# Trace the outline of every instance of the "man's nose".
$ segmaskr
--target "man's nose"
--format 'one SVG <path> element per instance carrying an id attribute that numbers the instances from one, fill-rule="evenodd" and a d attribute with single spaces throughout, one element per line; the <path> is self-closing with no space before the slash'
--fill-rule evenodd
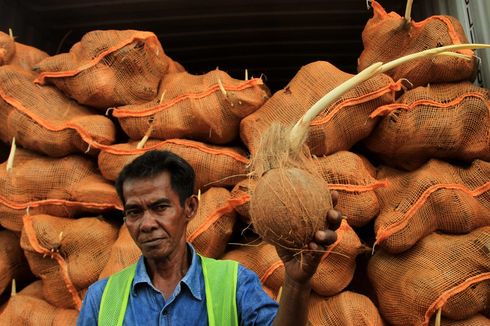
<path id="1" fill-rule="evenodd" d="M 151 209 L 145 209 L 141 218 L 140 228 L 143 230 L 149 230 L 153 229 L 157 227 L 156 218 L 155 214 L 153 213 Z"/>

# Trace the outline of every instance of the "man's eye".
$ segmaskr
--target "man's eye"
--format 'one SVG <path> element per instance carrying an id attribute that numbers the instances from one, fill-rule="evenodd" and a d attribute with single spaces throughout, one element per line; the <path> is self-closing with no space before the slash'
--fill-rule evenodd
<path id="1" fill-rule="evenodd" d="M 141 216 L 143 213 L 143 211 L 138 209 L 130 209 L 132 210 L 127 210 L 125 211 L 125 215 L 130 218 L 133 218 Z"/>
<path id="2" fill-rule="evenodd" d="M 156 212 L 161 212 L 165 211 L 168 206 L 169 205 L 164 204 L 160 204 L 155 206 L 151 209 Z"/>

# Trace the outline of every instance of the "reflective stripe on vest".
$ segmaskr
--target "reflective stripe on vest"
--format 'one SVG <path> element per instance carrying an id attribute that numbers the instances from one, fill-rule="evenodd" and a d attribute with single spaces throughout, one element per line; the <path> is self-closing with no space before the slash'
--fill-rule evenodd
<path id="1" fill-rule="evenodd" d="M 238 262 L 227 260 L 217 260 L 210 258 L 199 256 L 201 260 L 205 285 L 206 301 L 209 326 L 238 326 L 238 318 L 236 302 L 236 290 L 238 271 Z M 126 310 L 130 292 L 136 269 L 136 264 L 133 264 L 121 271 L 109 277 L 102 296 L 99 310 L 98 321 L 98 326 L 122 326 Z"/>

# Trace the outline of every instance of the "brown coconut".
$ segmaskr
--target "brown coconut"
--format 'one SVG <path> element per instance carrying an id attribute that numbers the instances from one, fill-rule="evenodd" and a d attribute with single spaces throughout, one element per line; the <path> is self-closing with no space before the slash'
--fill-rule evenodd
<path id="1" fill-rule="evenodd" d="M 250 200 L 250 212 L 252 223 L 256 232 L 267 242 L 287 248 L 300 250 L 306 249 L 309 243 L 313 240 L 315 232 L 326 227 L 326 214 L 332 207 L 331 197 L 326 183 L 321 176 L 304 143 L 306 132 L 299 135 L 301 144 L 299 148 L 293 148 L 287 140 L 293 128 L 278 124 L 273 124 L 262 136 L 255 156 L 252 160 L 252 166 L 257 182 L 253 195 Z"/>
<path id="2" fill-rule="evenodd" d="M 301 249 L 308 245 L 313 239 L 316 231 L 325 228 L 326 214 L 332 207 L 331 197 L 325 182 L 307 171 L 294 167 L 287 168 L 277 168 L 269 171 L 258 181 L 253 198 L 250 205 L 251 209 L 252 223 L 257 233 L 261 235 L 264 240 L 287 248 Z"/>

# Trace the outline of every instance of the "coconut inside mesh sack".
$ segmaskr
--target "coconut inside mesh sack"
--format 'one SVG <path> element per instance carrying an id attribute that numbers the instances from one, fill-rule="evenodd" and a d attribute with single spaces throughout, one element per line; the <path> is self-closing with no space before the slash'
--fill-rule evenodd
<path id="1" fill-rule="evenodd" d="M 29 75 L 19 68 L 9 65 L 0 67 L 0 120 L 6 124 L 0 129 L 0 139 L 6 142 L 10 142 L 14 136 L 17 143 L 28 149 L 34 150 L 55 157 L 61 157 L 73 153 L 87 152 L 96 153 L 94 149 L 104 145 L 112 144 L 115 140 L 116 129 L 113 123 L 109 118 L 97 114 L 86 107 L 82 106 L 67 98 L 56 88 L 49 86 L 41 87 L 33 83 Z"/>
<path id="2" fill-rule="evenodd" d="M 42 60 L 49 56 L 48 54 L 40 50 L 30 46 L 25 45 L 21 43 L 14 41 L 14 38 L 7 34 L 0 31 L 0 66 L 8 64 L 18 66 L 34 75 L 36 74 L 33 70 L 34 66 Z"/>
<path id="3" fill-rule="evenodd" d="M 309 323 L 313 326 L 330 326 L 361 325 L 380 326 L 384 325 L 383 321 L 376 307 L 370 299 L 362 294 L 346 291 L 331 297 L 323 297 L 313 294 L 310 296 L 308 317 Z"/>
<path id="4" fill-rule="evenodd" d="M 111 248 L 110 255 L 107 263 L 102 271 L 99 276 L 99 280 L 103 278 L 108 277 L 113 274 L 136 262 L 141 255 L 141 251 L 136 244 L 132 238 L 125 224 L 123 224 L 119 230 L 119 234 L 117 239 L 114 243 Z"/>
<path id="5" fill-rule="evenodd" d="M 378 251 L 370 261 L 368 270 L 369 278 L 375 289 L 378 299 L 380 310 L 384 318 L 393 325 L 427 325 L 436 312 L 441 308 L 443 317 L 454 320 L 462 320 L 467 319 L 480 312 L 489 316 L 490 295 L 490 227 L 486 226 L 475 230 L 468 234 L 460 235 L 449 235 L 434 233 L 421 240 L 411 249 L 401 254 L 392 255 L 382 250 Z"/>
<path id="6" fill-rule="evenodd" d="M 374 128 L 377 121 L 368 117 L 378 106 L 394 102 L 394 91 L 400 89 L 400 85 L 384 74 L 380 74 L 354 87 L 326 108 L 310 123 L 309 134 L 306 142 L 312 154 L 317 155 L 327 155 L 342 150 L 348 150 L 358 141 L 368 136 Z M 338 69 L 327 62 L 320 61 L 304 65 L 284 89 L 276 92 L 262 107 L 242 120 L 240 124 L 240 136 L 251 152 L 255 153 L 260 138 L 273 122 L 280 122 L 286 125 L 293 124 L 299 120 L 305 112 L 327 93 L 353 76 Z"/>
<path id="7" fill-rule="evenodd" d="M 117 238 L 118 227 L 99 218 L 93 217 L 81 218 L 76 220 L 46 215 L 24 215 L 24 226 L 21 237 L 21 244 L 33 273 L 43 280 L 43 293 L 46 300 L 57 307 L 80 309 L 85 289 L 97 280 L 108 260 L 110 255 L 111 248 Z"/>
<path id="8" fill-rule="evenodd" d="M 461 24 L 454 17 L 446 16 L 432 16 L 420 22 L 411 21 L 407 23 L 406 19 L 394 12 L 387 13 L 377 1 L 370 1 L 374 11 L 374 16 L 367 23 L 362 34 L 364 49 L 358 61 L 358 72 L 376 62 L 386 62 L 415 52 L 447 45 L 464 43 L 468 42 Z M 476 74 L 477 62 L 472 50 L 461 50 L 457 52 L 469 56 L 470 60 L 452 56 L 440 56 L 421 59 L 403 64 L 387 72 L 394 80 L 406 78 L 415 86 L 424 86 L 430 83 L 452 82 L 473 79 Z"/>
<path id="9" fill-rule="evenodd" d="M 356 258 L 361 249 L 361 243 L 354 230 L 344 220 L 337 231 L 338 238 L 336 242 L 328 247 L 321 260 L 316 272 L 312 278 L 311 283 L 312 289 L 317 293 L 326 296 L 334 295 L 342 291 L 351 281 L 356 267 Z M 262 283 L 274 292 L 279 290 L 284 281 L 284 266 L 273 245 L 263 243 L 256 246 L 254 245 L 244 246 L 228 252 L 225 254 L 224 259 L 231 259 L 237 261 L 246 267 L 256 272 Z"/>
<path id="10" fill-rule="evenodd" d="M 262 106 L 269 96 L 269 90 L 263 83 L 261 79 L 239 80 L 232 78 L 225 72 L 218 70 L 214 70 L 202 75 L 194 75 L 184 72 L 166 75 L 161 82 L 159 94 L 154 100 L 140 105 L 132 105 L 116 108 L 113 114 L 119 121 L 126 134 L 132 139 L 141 139 L 151 127 L 151 137 L 160 139 L 183 138 L 190 138 L 214 144 L 226 144 L 238 138 L 238 128 L 241 119 L 255 111 Z"/>
<path id="11" fill-rule="evenodd" d="M 152 100 L 157 94 L 158 86 L 163 75 L 169 70 L 169 66 L 175 66 L 165 54 L 159 41 L 154 33 L 142 31 L 128 30 L 95 30 L 84 35 L 81 40 L 72 47 L 69 52 L 53 56 L 42 61 L 36 67 L 41 73 L 35 82 L 42 83 L 49 82 L 80 103 L 104 110 L 109 107 L 146 102 Z"/>
<path id="12" fill-rule="evenodd" d="M 165 150 L 170 151 L 184 158 L 194 169 L 196 173 L 195 188 L 203 191 L 212 186 L 219 187 L 233 186 L 239 181 L 245 179 L 247 171 L 246 168 L 249 161 L 243 149 L 236 147 L 224 147 L 211 145 L 196 141 L 181 139 L 171 139 L 164 141 L 153 139 L 149 139 L 142 148 L 138 148 L 138 142 L 130 142 L 126 144 L 121 144 L 113 145 L 102 150 L 98 158 L 98 164 L 101 172 L 104 177 L 110 180 L 115 180 L 123 167 L 137 157 L 150 150 Z"/>
<path id="13" fill-rule="evenodd" d="M 194 245 L 198 253 L 204 256 L 214 258 L 218 258 L 222 256 L 229 241 L 232 235 L 236 219 L 236 214 L 233 206 L 229 200 L 231 197 L 230 192 L 224 188 L 212 187 L 200 197 L 198 210 L 195 216 L 189 223 L 187 229 L 187 241 Z"/>
<path id="14" fill-rule="evenodd" d="M 403 172 L 388 168 L 381 168 L 377 178 L 386 178 L 389 186 L 375 190 L 380 201 L 381 211 L 375 222 L 376 244 L 393 253 L 399 253 L 408 249 L 425 236 L 437 230 L 449 233 L 466 233 L 476 228 L 490 224 L 490 163 L 476 159 L 468 168 L 460 167 L 438 160 L 432 160 L 415 172 Z"/>
<path id="15" fill-rule="evenodd" d="M 347 217 L 349 225 L 356 227 L 360 227 L 365 225 L 371 221 L 379 212 L 379 202 L 374 190 L 384 187 L 388 184 L 384 181 L 379 181 L 375 179 L 375 169 L 368 160 L 361 156 L 351 152 L 345 151 L 341 151 L 331 155 L 315 158 L 318 167 L 323 178 L 327 183 L 329 189 L 338 191 L 339 195 L 338 203 L 336 208 L 343 213 Z"/>
<path id="16" fill-rule="evenodd" d="M 454 159 L 469 162 L 477 158 L 490 161 L 490 126 L 489 93 L 487 89 L 478 87 L 468 82 L 446 84 L 433 84 L 427 87 L 418 87 L 405 93 L 393 104 L 382 106 L 372 113 L 371 117 L 384 117 L 365 143 L 366 148 L 373 152 L 387 164 L 410 170 L 417 168 L 431 158 Z"/>
<path id="17" fill-rule="evenodd" d="M 42 290 L 43 285 L 41 279 L 31 284 L 9 299 L 6 309 L 0 316 L 0 325 L 7 325 L 58 326 L 75 325 L 78 317 L 78 311 L 74 309 L 67 309 L 56 307 L 47 302 L 44 298 Z"/>
<path id="18" fill-rule="evenodd" d="M 14 231 L 20 231 L 22 227 L 22 217 L 27 211 L 31 214 L 39 214 L 43 213 L 66 217 L 76 217 L 83 213 L 100 213 L 121 208 L 114 186 L 99 175 L 96 166 L 89 160 L 81 156 L 73 155 L 58 159 L 47 158 L 23 149 L 17 148 L 12 169 L 7 171 L 7 162 L 0 165 L 0 225 Z"/>
<path id="19" fill-rule="evenodd" d="M 9 35 L 5 33 L 1 32 L 0 33 L 0 66 L 8 64 L 12 59 L 15 53 L 15 42 L 13 38 Z"/>

